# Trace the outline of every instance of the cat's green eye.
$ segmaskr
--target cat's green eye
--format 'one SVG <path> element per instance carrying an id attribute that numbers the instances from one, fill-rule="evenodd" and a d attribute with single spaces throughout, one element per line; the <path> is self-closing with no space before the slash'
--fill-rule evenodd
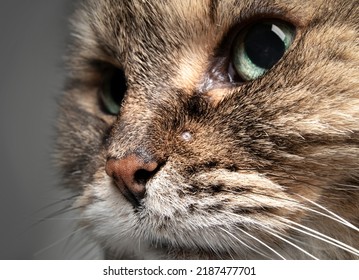
<path id="1" fill-rule="evenodd" d="M 127 89 L 127 83 L 126 78 L 124 72 L 120 69 L 116 69 L 105 79 L 101 90 L 100 91 L 100 97 L 105 110 L 110 114 L 115 115 L 119 113 L 122 101 L 124 97 L 125 93 Z"/>
<path id="2" fill-rule="evenodd" d="M 262 20 L 264 21 L 257 22 L 243 29 L 237 36 L 234 42 L 234 47 L 232 51 L 232 63 L 238 75 L 245 81 L 250 81 L 256 79 L 261 76 L 278 62 L 289 48 L 293 41 L 295 36 L 295 28 L 290 24 L 286 22 L 277 20 Z"/>

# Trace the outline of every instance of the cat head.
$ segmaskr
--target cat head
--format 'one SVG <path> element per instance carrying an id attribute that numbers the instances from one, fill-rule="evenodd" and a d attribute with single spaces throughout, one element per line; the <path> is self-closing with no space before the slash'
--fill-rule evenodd
<path id="1" fill-rule="evenodd" d="M 85 1 L 73 19 L 74 39 L 68 56 L 69 73 L 66 91 L 62 98 L 58 126 L 57 153 L 65 184 L 78 191 L 79 195 L 75 203 L 81 210 L 82 223 L 103 246 L 117 257 L 135 255 L 145 257 L 226 258 L 355 258 L 359 251 L 352 247 L 358 243 L 358 227 L 359 113 L 359 82 L 358 9 L 355 1 L 174 1 L 103 1 Z M 338 241 L 347 245 L 338 247 Z"/>

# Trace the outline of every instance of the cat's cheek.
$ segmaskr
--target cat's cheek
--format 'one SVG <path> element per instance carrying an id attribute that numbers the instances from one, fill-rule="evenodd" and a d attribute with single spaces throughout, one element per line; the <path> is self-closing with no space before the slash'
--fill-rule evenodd
<path id="1" fill-rule="evenodd" d="M 76 104 L 78 104 L 80 108 L 94 115 L 95 115 L 98 113 L 97 98 L 96 90 L 90 90 L 83 93 L 83 92 L 76 94 L 77 93 L 73 94 L 74 95 Z"/>

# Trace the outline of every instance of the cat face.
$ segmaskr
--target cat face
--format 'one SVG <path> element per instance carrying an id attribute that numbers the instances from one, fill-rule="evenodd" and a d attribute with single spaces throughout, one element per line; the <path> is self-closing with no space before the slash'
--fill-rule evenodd
<path id="1" fill-rule="evenodd" d="M 358 258 L 359 197 L 358 193 L 359 147 L 359 84 L 358 7 L 354 1 L 197 1 L 117 1 L 104 0 L 85 2 L 74 18 L 74 42 L 70 50 L 68 84 L 61 102 L 58 126 L 57 153 L 65 184 L 79 192 L 75 205 L 81 209 L 81 223 L 112 257 L 169 258 Z"/>

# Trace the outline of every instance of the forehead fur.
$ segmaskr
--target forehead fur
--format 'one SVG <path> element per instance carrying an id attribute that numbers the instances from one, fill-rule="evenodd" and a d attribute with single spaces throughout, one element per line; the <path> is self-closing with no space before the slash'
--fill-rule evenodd
<path id="1" fill-rule="evenodd" d="M 327 34 L 329 38 L 341 32 L 334 30 L 339 28 L 352 29 L 358 26 L 356 1 L 274 1 L 230 0 L 226 1 L 216 0 L 181 1 L 126 1 L 118 5 L 117 1 L 111 0 L 102 1 L 85 1 L 83 7 L 74 18 L 74 31 L 78 40 L 75 44 L 76 53 L 80 53 L 75 64 L 79 66 L 89 60 L 105 61 L 124 69 L 130 82 L 134 84 L 139 83 L 144 79 L 151 79 L 154 83 L 160 75 L 160 82 L 168 81 L 178 85 L 196 86 L 207 69 L 223 39 L 232 30 L 238 30 L 254 18 L 264 17 L 279 18 L 293 22 L 298 28 L 309 29 L 312 25 L 317 26 L 324 23 L 332 25 L 332 29 Z M 158 66 L 171 70 L 172 76 L 167 77 L 163 71 L 159 72 Z M 85 62 L 78 59 L 84 58 Z M 341 18 L 346 20 L 337 20 Z"/>

